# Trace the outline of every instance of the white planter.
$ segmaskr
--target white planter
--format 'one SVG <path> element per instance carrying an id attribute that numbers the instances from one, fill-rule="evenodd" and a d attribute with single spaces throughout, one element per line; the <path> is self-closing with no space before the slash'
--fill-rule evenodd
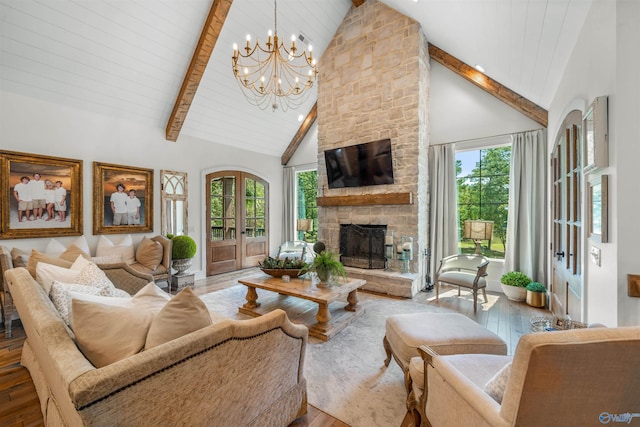
<path id="1" fill-rule="evenodd" d="M 501 283 L 502 290 L 509 300 L 516 301 L 524 301 L 526 298 L 526 292 L 527 294 L 526 288 L 522 287 L 518 287 L 505 285 Z"/>

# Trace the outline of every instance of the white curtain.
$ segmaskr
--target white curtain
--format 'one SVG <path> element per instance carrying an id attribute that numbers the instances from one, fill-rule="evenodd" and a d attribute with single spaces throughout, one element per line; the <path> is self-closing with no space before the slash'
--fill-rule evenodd
<path id="1" fill-rule="evenodd" d="M 283 203 L 282 226 L 282 242 L 293 240 L 295 240 L 295 224 L 297 216 L 295 210 L 296 198 L 296 194 L 295 190 L 296 186 L 296 171 L 294 167 L 283 167 Z"/>
<path id="2" fill-rule="evenodd" d="M 431 254 L 429 273 L 432 285 L 434 276 L 441 259 L 458 252 L 458 214 L 456 196 L 457 191 L 456 186 L 455 156 L 454 143 L 429 147 L 429 162 L 430 224 L 429 228 L 430 232 L 429 250 Z"/>
<path id="3" fill-rule="evenodd" d="M 505 255 L 505 272 L 514 271 L 519 271 L 524 273 L 534 280 L 546 284 L 546 265 L 545 261 L 546 243 L 546 214 L 547 208 L 546 189 L 547 163 L 545 134 L 543 130 L 535 130 L 512 135 L 512 146 L 508 213 L 507 236 Z"/>

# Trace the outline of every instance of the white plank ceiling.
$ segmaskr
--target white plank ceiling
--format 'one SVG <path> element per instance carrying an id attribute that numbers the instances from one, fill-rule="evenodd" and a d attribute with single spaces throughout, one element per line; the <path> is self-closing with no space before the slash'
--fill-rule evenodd
<path id="1" fill-rule="evenodd" d="M 212 0 L 0 0 L 0 89 L 165 129 Z M 489 76 L 544 108 L 548 108 L 590 6 L 591 0 L 411 0 L 382 0 L 386 4 L 419 21 L 429 41 L 470 65 L 481 64 Z M 268 30 L 273 28 L 273 2 L 266 0 L 235 0 L 232 6 L 184 125 L 181 134 L 277 156 L 283 153 L 300 125 L 298 115 L 306 115 L 315 101 L 315 93 L 297 110 L 284 111 L 258 110 L 245 100 L 233 78 L 230 59 L 234 42 L 242 44 L 247 33 L 262 41 Z M 278 0 L 278 31 L 281 39 L 302 32 L 311 40 L 316 58 L 322 54 L 351 5 L 351 0 Z"/>

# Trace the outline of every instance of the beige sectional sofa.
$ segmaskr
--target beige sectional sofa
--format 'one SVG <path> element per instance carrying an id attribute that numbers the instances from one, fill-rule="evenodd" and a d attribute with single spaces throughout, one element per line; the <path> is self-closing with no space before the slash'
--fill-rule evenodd
<path id="1" fill-rule="evenodd" d="M 27 335 L 23 350 L 22 362 L 31 374 L 39 397 L 46 426 L 91 426 L 142 425 L 165 426 L 187 425 L 193 426 L 286 426 L 307 411 L 306 386 L 303 369 L 308 330 L 303 326 L 292 324 L 283 311 L 277 310 L 259 318 L 242 321 L 227 319 L 101 368 L 95 368 L 76 346 L 73 332 L 69 329 L 42 288 L 24 268 L 13 268 L 5 272 L 5 279 Z M 133 292 L 130 281 L 128 292 Z"/>

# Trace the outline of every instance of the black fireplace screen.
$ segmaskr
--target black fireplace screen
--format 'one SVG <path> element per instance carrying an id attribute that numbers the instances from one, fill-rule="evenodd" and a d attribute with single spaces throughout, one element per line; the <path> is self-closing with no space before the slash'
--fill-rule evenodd
<path id="1" fill-rule="evenodd" d="M 339 233 L 340 243 L 341 262 L 346 266 L 367 269 L 384 269 L 385 265 L 384 247 L 386 230 L 386 225 L 369 225 L 341 224 Z"/>

